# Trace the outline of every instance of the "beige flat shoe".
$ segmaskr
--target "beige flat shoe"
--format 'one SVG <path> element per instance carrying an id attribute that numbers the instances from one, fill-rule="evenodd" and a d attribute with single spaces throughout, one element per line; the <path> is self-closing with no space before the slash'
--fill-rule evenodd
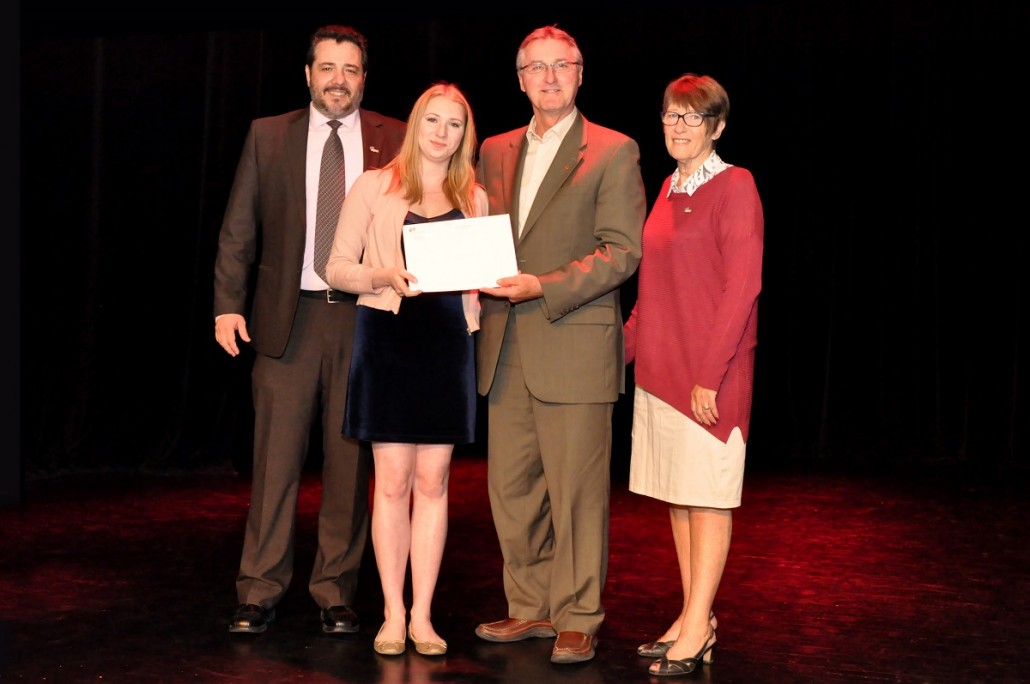
<path id="1" fill-rule="evenodd" d="M 374 651 L 382 655 L 400 655 L 404 653 L 406 648 L 406 642 L 403 640 L 380 640 L 380 636 L 385 624 L 381 627 L 374 640 L 373 645 Z"/>
<path id="2" fill-rule="evenodd" d="M 416 651 L 420 654 L 430 656 L 437 656 L 446 654 L 447 650 L 447 642 L 420 641 L 416 639 L 412 632 L 409 623 L 408 630 L 408 637 L 415 645 Z"/>

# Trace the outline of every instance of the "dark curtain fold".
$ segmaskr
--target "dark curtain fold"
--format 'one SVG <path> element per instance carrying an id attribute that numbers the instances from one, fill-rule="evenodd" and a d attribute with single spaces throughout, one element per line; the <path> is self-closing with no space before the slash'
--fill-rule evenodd
<path id="1" fill-rule="evenodd" d="M 248 354 L 232 360 L 214 344 L 211 311 L 212 270 L 220 220 L 249 120 L 305 106 L 304 58 L 309 30 L 324 22 L 350 23 L 368 35 L 371 47 L 365 106 L 403 119 L 420 90 L 435 80 L 453 80 L 469 94 L 481 138 L 528 122 L 531 112 L 514 74 L 514 55 L 521 38 L 537 25 L 557 23 L 579 39 L 586 63 L 579 105 L 588 118 L 638 139 L 650 201 L 674 166 L 666 153 L 657 116 L 665 83 L 686 71 L 712 74 L 727 87 L 733 107 L 719 153 L 755 173 L 766 214 L 766 240 L 750 462 L 772 464 L 798 459 L 879 464 L 950 462 L 987 470 L 1030 467 L 1026 438 L 1028 410 L 1019 361 L 1025 350 L 1027 280 L 1020 215 L 1025 138 L 1018 103 L 1028 10 L 1019 5 L 879 1 L 857 3 L 697 3 L 646 11 L 436 16 L 369 10 L 248 17 L 246 26 L 218 12 L 152 16 L 23 7 L 20 74 L 21 236 L 21 456 L 26 474 L 90 468 L 188 469 L 228 464 L 248 468 L 251 423 Z M 630 393 L 615 413 L 616 468 L 627 461 Z M 627 308 L 634 302 L 634 280 L 623 293 Z"/>

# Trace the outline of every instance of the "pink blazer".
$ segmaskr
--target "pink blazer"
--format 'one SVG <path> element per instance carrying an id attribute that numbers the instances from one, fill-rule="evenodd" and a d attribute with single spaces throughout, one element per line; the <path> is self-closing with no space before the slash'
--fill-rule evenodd
<path id="1" fill-rule="evenodd" d="M 355 182 L 344 201 L 327 267 L 327 282 L 334 288 L 358 294 L 357 304 L 398 313 L 402 298 L 390 287 L 373 288 L 372 275 L 375 268 L 404 265 L 402 246 L 402 228 L 411 204 L 399 194 L 388 192 L 393 172 L 377 169 L 365 172 Z M 469 333 L 479 330 L 480 305 L 477 290 L 462 293 L 463 308 Z M 486 216 L 488 203 L 485 189 L 476 185 L 473 216 Z"/>

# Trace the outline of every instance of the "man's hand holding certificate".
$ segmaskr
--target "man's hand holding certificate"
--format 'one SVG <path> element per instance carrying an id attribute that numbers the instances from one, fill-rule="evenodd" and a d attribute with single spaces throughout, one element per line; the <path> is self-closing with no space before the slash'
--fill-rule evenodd
<path id="1" fill-rule="evenodd" d="M 406 268 L 418 281 L 410 284 L 411 289 L 429 292 L 474 290 L 495 287 L 499 278 L 517 275 L 518 271 L 509 214 L 404 225 L 402 234 L 405 254 Z"/>

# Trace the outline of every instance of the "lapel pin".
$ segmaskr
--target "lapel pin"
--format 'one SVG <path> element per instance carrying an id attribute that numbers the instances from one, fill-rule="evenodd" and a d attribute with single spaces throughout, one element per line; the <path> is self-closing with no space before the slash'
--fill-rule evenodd
<path id="1" fill-rule="evenodd" d="M 369 148 L 371 152 L 375 153 L 379 153 L 380 151 L 374 146 L 370 146 Z"/>

